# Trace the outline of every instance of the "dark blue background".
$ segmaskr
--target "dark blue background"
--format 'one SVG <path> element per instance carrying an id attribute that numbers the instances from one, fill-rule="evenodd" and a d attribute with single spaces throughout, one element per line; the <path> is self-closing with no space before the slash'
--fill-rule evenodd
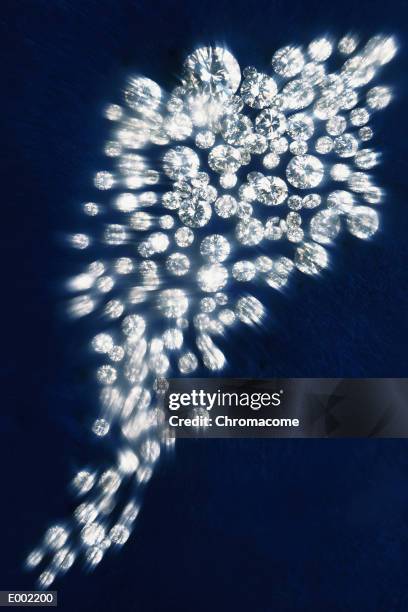
<path id="1" fill-rule="evenodd" d="M 243 335 L 230 336 L 231 376 L 406 376 L 408 239 L 406 93 L 407 53 L 404 43 L 408 10 L 406 1 L 353 0 L 201 0 L 180 2 L 115 0 L 37 1 L 13 0 L 0 6 L 2 58 L 1 67 L 1 164 L 2 286 L 1 353 L 2 393 L 0 462 L 1 492 L 0 589 L 33 588 L 32 576 L 22 573 L 22 560 L 52 519 L 65 518 L 72 508 L 64 489 L 74 470 L 99 452 L 83 429 L 96 407 L 83 345 L 88 337 L 87 322 L 67 324 L 58 307 L 64 277 L 73 270 L 72 256 L 60 245 L 63 232 L 81 230 L 79 202 L 92 198 L 90 177 L 102 165 L 100 152 L 108 130 L 99 113 L 106 103 L 115 100 L 125 76 L 133 67 L 167 87 L 173 84 L 185 55 L 198 43 L 226 42 L 243 65 L 267 62 L 277 47 L 292 42 L 304 43 L 320 33 L 342 34 L 352 29 L 367 37 L 378 32 L 395 33 L 401 45 L 399 56 L 385 69 L 383 80 L 393 85 L 396 96 L 392 106 L 375 122 L 376 142 L 385 154 L 379 174 L 388 195 L 382 214 L 382 232 L 370 243 L 346 238 L 333 258 L 333 269 L 318 280 L 300 279 L 285 296 L 269 294 L 272 318 L 261 334 L 250 335 L 248 352 L 238 351 Z M 162 464 L 148 491 L 133 538 L 117 557 L 107 558 L 92 576 L 75 569 L 57 586 L 62 610 L 123 610 L 184 612 L 218 610 L 269 612 L 300 611 L 407 611 L 408 513 L 408 449 L 406 441 L 351 440 L 345 441 L 214 441 L 179 441 L 175 456 Z"/>

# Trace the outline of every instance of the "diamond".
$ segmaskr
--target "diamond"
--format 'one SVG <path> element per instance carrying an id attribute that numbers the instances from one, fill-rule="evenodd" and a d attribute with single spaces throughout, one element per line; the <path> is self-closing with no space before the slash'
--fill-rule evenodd
<path id="1" fill-rule="evenodd" d="M 182 276 L 188 273 L 190 266 L 190 262 L 187 256 L 183 254 L 179 253 L 173 253 L 167 258 L 166 263 L 166 267 L 168 271 L 172 274 L 176 276 Z"/>
<path id="2" fill-rule="evenodd" d="M 218 145 L 210 151 L 208 162 L 211 169 L 220 174 L 229 173 L 235 173 L 240 168 L 242 161 L 240 151 L 232 146 L 224 145 Z"/>
<path id="3" fill-rule="evenodd" d="M 313 88 L 306 78 L 301 78 L 288 82 L 282 90 L 282 94 L 284 98 L 285 108 L 292 110 L 296 110 L 305 108 L 313 102 L 315 95 L 314 89 Z"/>
<path id="4" fill-rule="evenodd" d="M 322 244 L 330 244 L 337 236 L 340 230 L 340 220 L 338 214 L 333 210 L 321 210 L 312 219 L 310 223 L 310 234 L 313 240 Z"/>
<path id="5" fill-rule="evenodd" d="M 181 205 L 178 211 L 180 220 L 189 227 L 196 228 L 205 226 L 211 218 L 212 212 L 210 204 L 203 200 L 202 201 L 186 200 Z"/>
<path id="6" fill-rule="evenodd" d="M 183 76 L 187 87 L 195 91 L 219 98 L 229 97 L 237 91 L 241 78 L 240 68 L 237 61 L 229 51 L 221 47 L 201 47 L 189 55 L 184 64 L 184 72 Z"/>
<path id="7" fill-rule="evenodd" d="M 155 110 L 161 102 L 161 89 L 158 84 L 147 78 L 139 77 L 130 79 L 129 83 L 125 91 L 125 99 L 129 107 L 137 111 Z"/>
<path id="8" fill-rule="evenodd" d="M 234 264 L 232 270 L 232 274 L 234 278 L 238 281 L 242 282 L 246 282 L 253 279 L 256 273 L 256 269 L 253 263 L 249 261 L 239 261 Z"/>
<path id="9" fill-rule="evenodd" d="M 187 374 L 192 372 L 196 369 L 198 365 L 198 361 L 195 355 L 191 352 L 187 352 L 181 356 L 178 362 L 178 368 L 182 374 Z"/>
<path id="10" fill-rule="evenodd" d="M 299 48 L 292 46 L 285 46 L 275 53 L 272 59 L 272 66 L 276 73 L 283 77 L 288 78 L 293 77 L 301 71 L 304 65 L 304 56 Z"/>
<path id="11" fill-rule="evenodd" d="M 367 239 L 373 236 L 379 228 L 379 220 L 377 212 L 370 208 L 363 206 L 359 206 L 353 208 L 348 215 L 347 220 L 347 227 L 351 234 L 361 239 Z"/>
<path id="12" fill-rule="evenodd" d="M 286 128 L 286 119 L 284 114 L 273 109 L 264 109 L 257 117 L 255 121 L 255 128 L 258 133 L 264 136 L 268 139 L 272 139 L 276 138 L 285 132 Z"/>
<path id="13" fill-rule="evenodd" d="M 317 274 L 328 265 L 328 258 L 326 250 L 321 246 L 315 243 L 304 243 L 296 249 L 295 262 L 296 267 L 302 272 L 310 275 Z"/>
<path id="14" fill-rule="evenodd" d="M 259 244 L 262 240 L 264 236 L 264 228 L 262 224 L 259 220 L 255 219 L 247 219 L 239 222 L 236 227 L 236 237 L 238 241 L 242 244 L 246 246 L 253 246 Z"/>
<path id="15" fill-rule="evenodd" d="M 244 72 L 244 79 L 241 85 L 240 93 L 243 100 L 249 107 L 260 109 L 270 105 L 277 92 L 277 86 L 273 78 L 270 77 L 263 73 L 258 72 L 255 68 L 247 68 Z"/>
<path id="16" fill-rule="evenodd" d="M 323 165 L 318 158 L 310 155 L 298 155 L 291 160 L 287 166 L 286 173 L 287 178 L 290 184 L 299 189 L 308 189 L 316 187 L 322 181 L 324 173 Z"/>
<path id="17" fill-rule="evenodd" d="M 228 272 L 226 268 L 218 263 L 203 266 L 198 270 L 197 281 L 200 288 L 205 292 L 216 292 L 223 288 L 226 284 L 228 279 Z"/>
<path id="18" fill-rule="evenodd" d="M 214 234 L 206 237 L 201 243 L 200 248 L 200 252 L 203 257 L 212 263 L 224 261 L 228 256 L 230 251 L 230 245 L 227 239 L 222 236 L 218 234 Z"/>
<path id="19" fill-rule="evenodd" d="M 199 159 L 196 153 L 190 148 L 182 146 L 178 146 L 166 152 L 163 159 L 163 167 L 164 171 L 168 177 L 174 180 L 179 180 L 180 178 L 193 176 L 197 173 L 199 166 Z"/>

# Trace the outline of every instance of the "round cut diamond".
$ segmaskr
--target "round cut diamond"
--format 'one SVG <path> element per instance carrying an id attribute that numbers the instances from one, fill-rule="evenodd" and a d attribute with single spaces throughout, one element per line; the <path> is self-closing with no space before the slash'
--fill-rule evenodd
<path id="1" fill-rule="evenodd" d="M 248 261 L 239 261 L 234 264 L 232 270 L 232 274 L 235 279 L 241 282 L 245 282 L 249 281 L 253 279 L 256 273 L 256 267 L 252 262 Z"/>
<path id="2" fill-rule="evenodd" d="M 235 173 L 240 167 L 242 162 L 240 151 L 232 146 L 224 145 L 219 145 L 211 150 L 208 160 L 209 166 L 216 172 L 220 174 L 229 173 Z"/>
<path id="3" fill-rule="evenodd" d="M 206 225 L 211 217 L 212 213 L 210 204 L 203 200 L 202 201 L 186 200 L 180 207 L 178 212 L 181 221 L 186 225 L 193 228 L 202 227 Z"/>
<path id="4" fill-rule="evenodd" d="M 318 158 L 310 155 L 298 155 L 291 160 L 287 166 L 286 173 L 287 178 L 290 184 L 299 189 L 308 189 L 316 187 L 322 180 L 324 173 L 323 165 Z"/>
<path id="5" fill-rule="evenodd" d="M 317 274 L 328 265 L 328 256 L 326 250 L 321 246 L 315 243 L 304 243 L 296 249 L 295 262 L 296 267 L 302 272 L 306 274 Z"/>
<path id="6" fill-rule="evenodd" d="M 292 46 L 285 46 L 275 53 L 272 59 L 272 66 L 276 73 L 283 77 L 288 78 L 293 77 L 301 71 L 304 65 L 304 56 L 299 48 Z"/>
<path id="7" fill-rule="evenodd" d="M 329 244 L 336 238 L 340 230 L 340 220 L 338 214 L 333 210 L 322 210 L 313 217 L 310 224 L 310 234 L 313 240 L 322 244 Z"/>
<path id="8" fill-rule="evenodd" d="M 264 236 L 264 228 L 262 224 L 259 220 L 255 219 L 250 219 L 246 220 L 243 220 L 238 223 L 236 229 L 236 237 L 238 241 L 242 244 L 246 246 L 253 246 L 259 244 L 262 240 Z"/>
<path id="9" fill-rule="evenodd" d="M 203 257 L 212 263 L 224 261 L 228 256 L 230 251 L 230 245 L 227 239 L 221 235 L 217 234 L 206 236 L 201 243 L 200 248 L 200 252 Z"/>
<path id="10" fill-rule="evenodd" d="M 367 239 L 374 235 L 378 229 L 379 225 L 379 220 L 377 212 L 370 208 L 363 206 L 353 207 L 347 218 L 347 226 L 351 234 L 361 239 Z"/>
<path id="11" fill-rule="evenodd" d="M 125 91 L 125 98 L 129 107 L 137 111 L 154 110 L 157 108 L 161 100 L 161 90 L 158 84 L 148 78 L 142 77 L 130 79 L 128 86 Z"/>
<path id="12" fill-rule="evenodd" d="M 286 119 L 284 114 L 273 109 L 264 109 L 257 117 L 255 121 L 256 131 L 268 139 L 272 139 L 276 138 L 285 132 L 286 128 Z"/>
<path id="13" fill-rule="evenodd" d="M 216 292 L 223 288 L 226 284 L 228 279 L 228 272 L 226 268 L 218 263 L 203 266 L 198 270 L 197 281 L 200 288 L 205 292 Z"/>
<path id="14" fill-rule="evenodd" d="M 225 195 L 217 199 L 214 206 L 217 215 L 223 218 L 229 218 L 236 214 L 237 210 L 237 202 L 235 198 L 229 195 Z"/>
<path id="15" fill-rule="evenodd" d="M 188 56 L 184 64 L 184 80 L 187 87 L 195 91 L 216 97 L 223 98 L 230 96 L 237 91 L 241 78 L 241 74 L 239 64 L 229 51 L 221 47 L 200 47 Z"/>
<path id="16" fill-rule="evenodd" d="M 305 78 L 300 78 L 289 82 L 285 86 L 282 91 L 286 108 L 290 110 L 296 110 L 305 108 L 313 102 L 315 95 L 314 90 L 309 81 Z"/>
<path id="17" fill-rule="evenodd" d="M 199 159 L 196 153 L 190 148 L 182 146 L 178 146 L 165 153 L 163 160 L 163 167 L 164 171 L 168 177 L 174 180 L 179 180 L 180 178 L 193 176 L 197 173 L 199 166 Z"/>
<path id="18" fill-rule="evenodd" d="M 240 92 L 243 100 L 249 107 L 260 109 L 270 105 L 277 92 L 277 88 L 275 80 L 263 73 L 258 72 L 255 68 L 247 68 L 244 72 L 244 79 L 242 83 Z"/>

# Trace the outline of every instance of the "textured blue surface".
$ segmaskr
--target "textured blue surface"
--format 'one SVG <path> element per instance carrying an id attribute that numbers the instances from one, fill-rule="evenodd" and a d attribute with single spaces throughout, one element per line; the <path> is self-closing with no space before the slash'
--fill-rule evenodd
<path id="1" fill-rule="evenodd" d="M 268 293 L 271 318 L 260 333 L 249 336 L 248 350 L 242 351 L 242 331 L 229 336 L 230 368 L 226 376 L 407 376 L 407 202 L 406 47 L 407 2 L 403 1 L 353 0 L 232 1 L 213 0 L 166 2 L 112 0 L 53 2 L 23 0 L 3 3 L 0 16 L 2 55 L 2 214 L 2 395 L 0 460 L 2 493 L 0 589 L 33 587 L 31 576 L 21 573 L 23 556 L 50 522 L 72 511 L 64 486 L 76 467 L 97 456 L 100 448 L 83 432 L 96 407 L 85 346 L 89 332 L 86 321 L 70 325 L 59 312 L 58 301 L 63 298 L 62 281 L 73 269 L 74 258 L 61 246 L 63 232 L 80 230 L 79 202 L 92 198 L 91 175 L 103 164 L 100 152 L 107 133 L 100 112 L 106 102 L 115 101 L 125 75 L 133 69 L 171 87 L 184 57 L 197 43 L 225 42 L 243 64 L 266 65 L 275 48 L 293 41 L 303 43 L 323 32 L 341 34 L 351 29 L 367 36 L 379 32 L 396 33 L 401 44 L 399 56 L 385 69 L 383 80 L 394 87 L 395 101 L 375 122 L 376 143 L 385 153 L 378 175 L 388 194 L 382 214 L 382 231 L 369 243 L 345 238 L 334 253 L 332 269 L 317 280 L 299 279 L 285 295 Z M 109 557 L 91 577 L 76 569 L 57 586 L 63 610 L 119 610 L 197 612 L 207 609 L 266 612 L 407 611 L 408 511 L 408 449 L 406 441 L 353 440 L 335 441 L 210 441 L 180 441 L 173 459 L 164 463 L 150 486 L 134 536 L 118 557 Z"/>

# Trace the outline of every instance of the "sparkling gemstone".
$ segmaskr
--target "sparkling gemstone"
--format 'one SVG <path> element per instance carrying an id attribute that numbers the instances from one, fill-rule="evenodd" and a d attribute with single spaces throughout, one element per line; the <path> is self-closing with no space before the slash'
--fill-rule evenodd
<path id="1" fill-rule="evenodd" d="M 365 125 L 369 120 L 370 116 L 368 111 L 364 108 L 356 108 L 358 109 L 353 109 L 350 113 L 350 121 L 353 126 L 355 126 L 360 127 Z"/>
<path id="2" fill-rule="evenodd" d="M 220 176 L 220 177 L 219 181 L 221 186 L 225 189 L 230 189 L 234 187 L 236 185 L 237 181 L 237 175 L 233 173 L 225 173 Z"/>
<path id="3" fill-rule="evenodd" d="M 175 232 L 174 237 L 176 243 L 179 247 L 183 248 L 187 248 L 193 243 L 194 239 L 194 234 L 192 230 L 186 227 L 181 227 Z"/>
<path id="4" fill-rule="evenodd" d="M 326 132 L 332 136 L 339 136 L 346 130 L 347 122 L 345 118 L 339 115 L 336 115 L 328 120 L 326 124 Z"/>
<path id="5" fill-rule="evenodd" d="M 112 188 L 115 182 L 113 175 L 109 172 L 105 171 L 101 171 L 95 174 L 94 181 L 95 187 L 100 190 L 108 190 Z"/>
<path id="6" fill-rule="evenodd" d="M 309 194 L 303 198 L 302 201 L 302 207 L 306 209 L 313 209 L 317 207 L 321 204 L 321 196 L 318 194 Z"/>
<path id="7" fill-rule="evenodd" d="M 117 373 L 116 369 L 109 365 L 105 365 L 98 368 L 97 373 L 97 378 L 100 383 L 105 384 L 113 384 L 117 377 Z"/>
<path id="8" fill-rule="evenodd" d="M 44 539 L 45 545 L 54 550 L 58 550 L 64 546 L 68 538 L 68 531 L 63 527 L 58 525 L 48 529 L 45 535 Z"/>
<path id="9" fill-rule="evenodd" d="M 100 333 L 95 336 L 92 341 L 92 347 L 96 352 L 101 353 L 108 353 L 112 349 L 113 345 L 113 341 L 112 337 L 108 334 L 104 333 Z"/>
<path id="10" fill-rule="evenodd" d="M 84 203 L 83 208 L 85 214 L 89 216 L 96 216 L 99 212 L 99 208 L 98 204 L 91 202 L 86 202 L 88 203 Z"/>
<path id="11" fill-rule="evenodd" d="M 81 495 L 86 493 L 90 491 L 94 485 L 95 481 L 95 475 L 87 470 L 82 470 L 77 473 L 72 482 L 72 485 L 76 492 Z"/>
<path id="12" fill-rule="evenodd" d="M 218 145 L 211 150 L 208 160 L 209 166 L 216 172 L 220 174 L 230 173 L 234 173 L 241 167 L 241 154 L 239 150 L 229 145 Z"/>
<path id="13" fill-rule="evenodd" d="M 269 240 L 277 240 L 281 239 L 283 235 L 283 231 L 280 222 L 280 217 L 272 217 L 267 220 L 265 224 L 265 238 Z"/>
<path id="14" fill-rule="evenodd" d="M 334 140 L 334 149 L 337 154 L 341 157 L 345 158 L 349 157 L 353 157 L 356 153 L 358 148 L 358 142 L 356 138 L 350 134 L 345 134 L 340 136 Z"/>
<path id="15" fill-rule="evenodd" d="M 270 206 L 271 205 L 278 205 L 283 203 L 287 197 L 288 190 L 285 182 L 278 177 L 267 177 L 258 172 L 253 172 L 248 174 L 248 181 L 253 188 L 255 193 L 255 199 L 263 204 Z"/>
<path id="16" fill-rule="evenodd" d="M 200 307 L 201 311 L 205 313 L 209 313 L 214 311 L 217 305 L 215 299 L 211 297 L 205 297 L 200 300 Z"/>
<path id="17" fill-rule="evenodd" d="M 109 537 L 112 543 L 118 545 L 122 545 L 126 543 L 130 536 L 130 532 L 128 528 L 121 524 L 117 524 L 112 527 L 109 533 Z"/>
<path id="18" fill-rule="evenodd" d="M 212 210 L 210 204 L 203 200 L 191 200 L 187 199 L 181 204 L 178 213 L 182 223 L 192 228 L 203 227 L 209 222 L 212 214 Z"/>
<path id="19" fill-rule="evenodd" d="M 347 165 L 343 164 L 334 164 L 331 169 L 330 173 L 333 180 L 338 181 L 345 181 L 349 178 L 351 173 L 350 169 Z"/>
<path id="20" fill-rule="evenodd" d="M 312 118 L 304 113 L 296 113 L 289 118 L 287 130 L 290 135 L 293 139 L 300 140 L 308 140 L 313 135 L 314 131 L 314 123 Z"/>
<path id="21" fill-rule="evenodd" d="M 224 261 L 228 256 L 230 252 L 230 245 L 227 239 L 221 235 L 217 234 L 213 234 L 206 237 L 201 243 L 200 248 L 200 252 L 203 257 L 212 263 Z"/>
<path id="22" fill-rule="evenodd" d="M 338 214 L 333 210 L 321 210 L 312 219 L 310 223 L 310 235 L 313 240 L 322 244 L 330 244 L 337 236 L 340 230 L 340 220 Z"/>
<path id="23" fill-rule="evenodd" d="M 125 99 L 129 107 L 137 111 L 153 110 L 157 108 L 161 100 L 161 89 L 157 83 L 145 77 L 131 78 L 127 87 L 125 90 Z"/>
<path id="24" fill-rule="evenodd" d="M 164 126 L 167 134 L 171 139 L 176 140 L 184 140 L 190 136 L 192 132 L 193 127 L 192 122 L 189 116 L 184 113 L 174 113 L 167 118 Z"/>
<path id="25" fill-rule="evenodd" d="M 101 543 L 105 536 L 105 530 L 103 526 L 98 523 L 95 522 L 88 524 L 82 529 L 81 534 L 81 539 L 85 545 L 90 546 Z"/>
<path id="26" fill-rule="evenodd" d="M 187 374 L 192 372 L 196 369 L 198 365 L 198 361 L 196 356 L 191 352 L 187 352 L 180 357 L 178 361 L 178 365 L 179 371 L 183 374 Z"/>
<path id="27" fill-rule="evenodd" d="M 237 61 L 229 51 L 221 47 L 200 47 L 188 56 L 184 64 L 184 72 L 183 77 L 187 87 L 202 93 L 221 98 L 229 97 L 237 91 L 241 78 L 240 68 Z"/>
<path id="28" fill-rule="evenodd" d="M 264 167 L 268 169 L 272 169 L 278 166 L 280 161 L 280 158 L 278 154 L 273 152 L 269 152 L 271 153 L 266 154 L 263 159 L 263 163 Z"/>
<path id="29" fill-rule="evenodd" d="M 239 261 L 234 264 L 232 268 L 232 274 L 234 278 L 238 281 L 244 282 L 245 281 L 249 281 L 253 279 L 256 273 L 256 269 L 254 264 L 249 261 Z"/>
<path id="30" fill-rule="evenodd" d="M 322 38 L 313 41 L 309 44 L 308 49 L 308 53 L 312 60 L 319 62 L 325 61 L 331 56 L 333 49 L 332 43 L 326 38 Z"/>
<path id="31" fill-rule="evenodd" d="M 123 319 L 122 324 L 122 330 L 125 335 L 134 339 L 138 339 L 144 334 L 146 326 L 144 318 L 139 315 L 129 315 Z"/>
<path id="32" fill-rule="evenodd" d="M 345 55 L 349 55 L 354 52 L 358 44 L 358 40 L 356 36 L 352 35 L 347 35 L 342 38 L 341 39 L 338 44 L 338 48 L 339 52 Z"/>
<path id="33" fill-rule="evenodd" d="M 378 161 L 378 156 L 376 152 L 372 150 L 368 149 L 363 149 L 358 151 L 355 156 L 354 161 L 357 167 L 364 169 L 370 169 L 377 165 Z"/>
<path id="34" fill-rule="evenodd" d="M 285 46 L 279 50 L 273 55 L 272 62 L 272 66 L 275 72 L 281 76 L 287 78 L 293 77 L 301 71 L 304 65 L 304 56 L 299 48 L 292 46 Z"/>
<path id="35" fill-rule="evenodd" d="M 253 246 L 259 244 L 262 240 L 264 236 L 264 228 L 262 224 L 259 220 L 255 219 L 249 219 L 247 220 L 243 220 L 238 223 L 236 227 L 236 237 L 238 241 L 242 244 L 246 246 Z"/>
<path id="36" fill-rule="evenodd" d="M 375 110 L 379 110 L 384 108 L 388 105 L 391 100 L 391 93 L 388 87 L 382 86 L 377 86 L 369 90 L 367 94 L 367 104 L 369 108 Z"/>
<path id="37" fill-rule="evenodd" d="M 81 524 L 88 524 L 94 522 L 98 515 L 98 511 L 96 507 L 93 503 L 82 503 L 75 509 L 74 515 L 77 521 Z"/>
<path id="38" fill-rule="evenodd" d="M 322 180 L 324 173 L 323 165 L 318 158 L 310 155 L 300 155 L 293 158 L 289 163 L 286 170 L 286 175 L 290 184 L 299 189 L 308 189 L 316 187 Z"/>
<path id="39" fill-rule="evenodd" d="M 188 299 L 183 291 L 179 289 L 170 289 L 160 292 L 158 300 L 158 308 L 166 318 L 177 318 L 182 316 L 188 309 Z"/>
<path id="40" fill-rule="evenodd" d="M 198 270 L 197 279 L 198 284 L 202 291 L 207 292 L 216 292 L 223 288 L 227 284 L 228 278 L 228 272 L 226 268 L 218 263 L 203 266 Z"/>
<path id="41" fill-rule="evenodd" d="M 294 195 L 289 197 L 287 201 L 288 207 L 292 210 L 299 210 L 301 209 L 303 205 L 303 201 L 301 197 L 299 196 Z"/>
<path id="42" fill-rule="evenodd" d="M 304 243 L 296 249 L 295 260 L 296 267 L 302 272 L 306 274 L 318 274 L 323 269 L 328 266 L 328 256 L 326 250 L 321 246 L 315 243 L 309 243 Z"/>
<path id="43" fill-rule="evenodd" d="M 207 130 L 197 133 L 195 140 L 196 144 L 199 148 L 206 149 L 210 148 L 214 145 L 215 139 L 215 135 L 212 131 L 208 130 Z"/>
<path id="44" fill-rule="evenodd" d="M 270 140 L 276 138 L 284 133 L 286 129 L 286 119 L 284 114 L 276 110 L 267 108 L 260 112 L 255 121 L 255 128 L 258 133 Z"/>
<path id="45" fill-rule="evenodd" d="M 377 212 L 370 208 L 363 206 L 357 206 L 351 210 L 347 217 L 347 227 L 351 234 L 361 239 L 367 239 L 373 236 L 379 228 L 379 220 Z"/>
<path id="46" fill-rule="evenodd" d="M 166 267 L 168 271 L 172 274 L 176 276 L 182 276 L 188 273 L 190 266 L 190 262 L 187 256 L 183 254 L 179 253 L 173 253 L 166 259 Z"/>
<path id="47" fill-rule="evenodd" d="M 235 322 L 236 316 L 235 318 L 235 313 L 230 309 L 224 309 L 219 312 L 219 313 L 218 317 L 221 323 L 228 326 L 233 324 Z"/>
<path id="48" fill-rule="evenodd" d="M 308 150 L 308 146 L 306 141 L 302 140 L 294 140 L 290 145 L 289 149 L 292 155 L 302 155 L 306 154 Z"/>
<path id="49" fill-rule="evenodd" d="M 229 195 L 225 195 L 217 199 L 214 206 L 217 215 L 223 218 L 229 218 L 236 214 L 237 210 L 237 202 L 235 198 Z"/>
<path id="50" fill-rule="evenodd" d="M 178 146 L 166 152 L 163 159 L 163 169 L 167 176 L 174 180 L 179 180 L 180 178 L 193 176 L 197 173 L 199 166 L 199 159 L 196 153 L 190 148 L 182 146 Z"/>
<path id="51" fill-rule="evenodd" d="M 315 144 L 315 148 L 318 153 L 323 154 L 327 154 L 331 152 L 333 148 L 334 144 L 332 139 L 328 136 L 324 136 L 317 139 Z"/>
<path id="52" fill-rule="evenodd" d="M 327 204 L 328 208 L 333 209 L 338 212 L 345 213 L 350 212 L 353 206 L 353 197 L 351 193 L 347 191 L 343 190 L 337 190 L 330 193 L 327 198 Z"/>
<path id="53" fill-rule="evenodd" d="M 291 110 L 296 110 L 305 108 L 313 102 L 315 95 L 314 90 L 310 83 L 304 77 L 288 82 L 285 86 L 282 91 L 285 103 L 285 108 Z"/>
<path id="54" fill-rule="evenodd" d="M 244 296 L 238 300 L 235 308 L 235 312 L 238 319 L 244 323 L 249 324 L 258 324 L 261 320 L 264 315 L 264 309 L 262 304 L 259 300 L 252 296 Z"/>
<path id="55" fill-rule="evenodd" d="M 99 437 L 102 437 L 108 434 L 110 427 L 109 423 L 105 420 L 105 419 L 101 418 L 100 419 L 96 419 L 94 423 L 93 424 L 92 429 L 93 433 Z"/>
<path id="56" fill-rule="evenodd" d="M 226 143 L 239 146 L 245 143 L 247 138 L 252 134 L 253 128 L 251 120 L 245 115 L 227 115 L 221 122 L 221 134 Z"/>
<path id="57" fill-rule="evenodd" d="M 275 80 L 263 73 L 258 72 L 255 68 L 247 68 L 244 72 L 244 79 L 241 85 L 240 93 L 243 100 L 249 107 L 260 109 L 270 105 L 277 92 L 277 88 Z"/>

